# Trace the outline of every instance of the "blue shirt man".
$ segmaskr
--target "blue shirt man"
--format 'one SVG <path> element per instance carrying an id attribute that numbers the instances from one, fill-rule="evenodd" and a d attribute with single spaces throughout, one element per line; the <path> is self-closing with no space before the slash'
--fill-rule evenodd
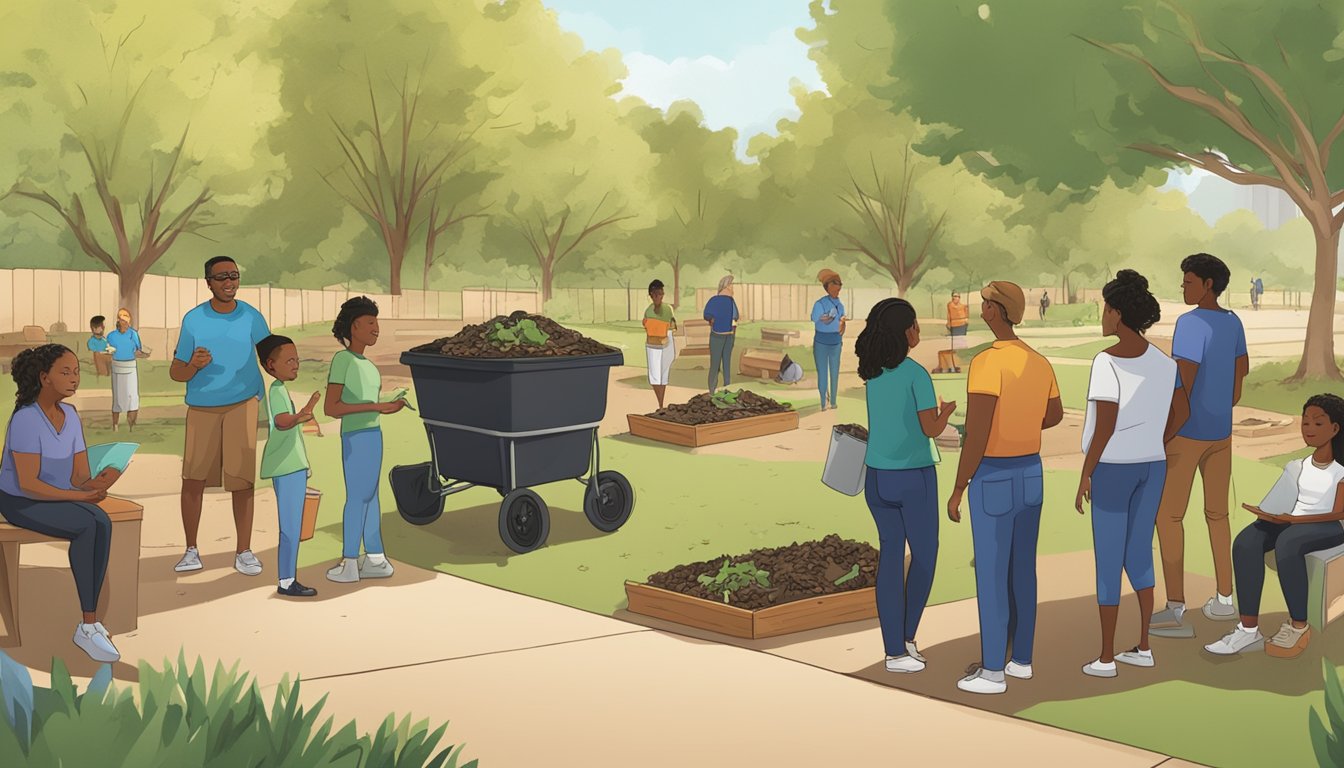
<path id="1" fill-rule="evenodd" d="M 122 362 L 135 361 L 137 352 L 143 347 L 137 331 L 133 328 L 128 327 L 125 331 L 119 330 L 114 330 L 106 335 L 106 340 L 101 351 L 105 351 L 109 346 L 113 349 L 112 360 Z M 93 338 L 90 342 L 91 346 Z"/>
<path id="2" fill-rule="evenodd" d="M 1197 307 L 1178 318 L 1174 334 L 1172 351 L 1174 359 L 1195 363 L 1200 366 L 1189 394 L 1190 415 L 1178 432 L 1178 436 L 1194 440 L 1217 441 L 1231 437 L 1232 415 L 1237 358 L 1248 355 L 1243 325 L 1233 312 L 1223 309 L 1208 309 Z"/>
<path id="3" fill-rule="evenodd" d="M 261 399 L 265 391 L 255 352 L 255 345 L 271 334 L 266 321 L 259 311 L 239 299 L 230 313 L 219 313 L 207 301 L 189 311 L 184 317 L 174 356 L 178 361 L 189 362 L 196 348 L 202 347 L 210 351 L 211 362 L 187 381 L 185 402 L 192 407 L 215 407 L 237 404 L 250 398 Z"/>
<path id="4" fill-rule="evenodd" d="M 739 312 L 735 301 L 731 295 L 719 294 L 710 298 L 706 303 L 703 313 L 703 319 L 711 322 L 711 333 L 722 334 L 733 333 L 735 329 L 733 323 L 739 319 Z"/>

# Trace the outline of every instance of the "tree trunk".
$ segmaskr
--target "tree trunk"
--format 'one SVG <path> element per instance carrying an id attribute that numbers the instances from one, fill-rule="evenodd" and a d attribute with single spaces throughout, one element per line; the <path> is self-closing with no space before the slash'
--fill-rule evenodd
<path id="1" fill-rule="evenodd" d="M 1341 233 L 1337 228 L 1328 233 L 1316 232 L 1316 252 L 1314 281 L 1302 357 L 1296 371 L 1287 381 L 1299 381 L 1305 378 L 1325 379 L 1335 381 L 1344 380 L 1335 357 L 1334 345 L 1335 297 L 1337 286 L 1338 249 Z"/>
<path id="2" fill-rule="evenodd" d="M 627 322 L 631 322 L 633 319 L 633 312 L 631 290 L 631 283 L 626 283 L 624 287 L 627 299 Z"/>
<path id="3" fill-rule="evenodd" d="M 674 309 L 679 308 L 680 290 L 680 281 L 681 261 L 679 253 L 673 261 L 673 275 L 674 287 L 672 301 L 672 305 Z"/>
<path id="4" fill-rule="evenodd" d="M 539 264 L 541 271 L 541 288 L 543 305 L 551 300 L 553 293 L 553 261 L 554 255 L 552 254 L 550 259 L 543 261 Z"/>
<path id="5" fill-rule="evenodd" d="M 128 310 L 137 326 L 139 325 L 141 316 L 139 306 L 141 286 L 145 272 L 121 271 L 118 276 L 118 289 L 120 305 Z"/>
<path id="6" fill-rule="evenodd" d="M 403 263 L 404 253 L 398 248 L 395 252 L 390 244 L 389 246 L 389 258 L 391 271 L 390 278 L 390 294 L 398 297 L 401 293 L 401 268 Z"/>

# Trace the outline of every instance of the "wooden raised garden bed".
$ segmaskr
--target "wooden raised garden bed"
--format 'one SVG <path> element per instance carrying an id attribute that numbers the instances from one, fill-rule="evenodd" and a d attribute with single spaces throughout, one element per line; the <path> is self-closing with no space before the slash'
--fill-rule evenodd
<path id="1" fill-rule="evenodd" d="M 628 611 L 739 638 L 756 639 L 772 637 L 849 622 L 875 618 L 877 614 L 875 591 L 872 587 L 796 601 L 757 610 L 748 610 L 728 604 L 701 599 L 639 583 L 626 581 Z"/>
<path id="2" fill-rule="evenodd" d="M 799 414 L 795 411 L 748 417 L 720 423 L 687 425 L 636 414 L 629 414 L 627 418 L 631 435 L 687 447 L 697 447 L 779 433 L 797 429 L 799 425 Z"/>
<path id="3" fill-rule="evenodd" d="M 785 356 L 781 351 L 758 349 L 750 349 L 740 356 L 739 363 L 739 373 L 744 376 L 758 378 L 773 379 L 778 376 Z"/>

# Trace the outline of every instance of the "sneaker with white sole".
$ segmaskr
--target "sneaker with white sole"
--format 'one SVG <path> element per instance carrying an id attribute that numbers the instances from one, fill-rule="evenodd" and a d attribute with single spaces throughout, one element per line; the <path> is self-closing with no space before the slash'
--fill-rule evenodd
<path id="1" fill-rule="evenodd" d="M 1151 668 L 1155 666 L 1155 660 L 1151 651 L 1147 652 L 1141 652 L 1137 646 L 1127 651 L 1124 651 L 1115 655 L 1115 661 L 1128 665 L 1138 667 Z"/>
<path id="2" fill-rule="evenodd" d="M 1194 628 L 1184 622 L 1185 607 L 1181 606 L 1169 607 L 1153 614 L 1150 621 L 1149 635 L 1168 638 L 1190 638 L 1195 636 Z"/>
<path id="3" fill-rule="evenodd" d="M 180 573 L 201 570 L 203 566 L 201 562 L 198 549 L 194 547 L 187 549 L 184 555 L 175 566 L 174 570 Z"/>
<path id="4" fill-rule="evenodd" d="M 237 554 L 235 560 L 235 569 L 242 574 L 252 576 L 259 575 L 263 569 L 262 565 L 250 549 Z"/>
<path id="5" fill-rule="evenodd" d="M 1003 694 L 1006 690 L 1006 681 L 989 679 L 989 671 L 978 668 L 957 682 L 957 688 L 965 692 L 986 695 Z"/>
<path id="6" fill-rule="evenodd" d="M 1202 608 L 1202 612 L 1205 617 L 1211 620 L 1220 621 L 1229 621 L 1238 620 L 1240 617 L 1235 604 L 1224 604 L 1216 596 L 1210 598 Z"/>
<path id="7" fill-rule="evenodd" d="M 1259 632 L 1258 628 L 1248 631 L 1244 630 L 1240 624 L 1217 642 L 1206 645 L 1204 650 L 1217 655 L 1234 655 L 1254 651 L 1264 651 L 1265 637 Z"/>
<path id="8" fill-rule="evenodd" d="M 86 653 L 92 660 L 102 663 L 113 663 L 119 661 L 120 655 L 108 636 L 98 630 L 97 625 L 81 624 L 77 625 L 73 638 L 74 644 Z"/>
<path id="9" fill-rule="evenodd" d="M 343 558 L 337 565 L 328 570 L 326 575 L 329 581 L 340 583 L 354 583 L 360 580 L 359 566 L 355 559 L 347 558 Z"/>
<path id="10" fill-rule="evenodd" d="M 909 655 L 921 662 L 928 662 L 920 653 L 917 648 L 916 643 L 912 640 L 906 641 L 905 645 L 908 655 Z"/>
<path id="11" fill-rule="evenodd" d="M 1310 627 L 1296 628 L 1289 622 L 1285 622 L 1277 633 L 1270 639 L 1265 647 L 1266 654 L 1273 657 L 1289 659 L 1298 657 L 1307 647 L 1310 641 L 1311 633 Z"/>
<path id="12" fill-rule="evenodd" d="M 885 660 L 885 667 L 888 672 L 899 673 L 916 673 L 925 669 L 926 664 L 912 655 L 908 654 L 897 657 L 887 656 Z"/>
<path id="13" fill-rule="evenodd" d="M 1115 678 L 1118 674 L 1116 662 L 1114 661 L 1108 664 L 1104 663 L 1097 659 L 1082 667 L 1082 671 L 1085 675 L 1102 678 Z"/>
<path id="14" fill-rule="evenodd" d="M 358 559 L 358 574 L 360 579 L 379 578 L 388 578 L 392 576 L 395 570 L 391 562 L 384 557 L 381 563 L 377 563 L 366 556 L 363 556 Z"/>
<path id="15" fill-rule="evenodd" d="M 1033 670 L 1031 664 L 1021 664 L 1010 660 L 1005 668 L 1005 674 L 1016 679 L 1029 680 L 1033 678 Z"/>

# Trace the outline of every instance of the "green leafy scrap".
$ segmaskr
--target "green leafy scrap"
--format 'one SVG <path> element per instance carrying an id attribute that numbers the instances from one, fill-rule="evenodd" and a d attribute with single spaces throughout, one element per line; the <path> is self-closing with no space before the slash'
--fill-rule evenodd
<path id="1" fill-rule="evenodd" d="M 732 593 L 754 584 L 770 589 L 769 572 L 757 568 L 753 562 L 749 561 L 733 564 L 730 558 L 726 558 L 717 573 L 708 573 L 699 575 L 696 580 L 709 591 L 723 596 L 723 601 L 728 604 Z"/>

